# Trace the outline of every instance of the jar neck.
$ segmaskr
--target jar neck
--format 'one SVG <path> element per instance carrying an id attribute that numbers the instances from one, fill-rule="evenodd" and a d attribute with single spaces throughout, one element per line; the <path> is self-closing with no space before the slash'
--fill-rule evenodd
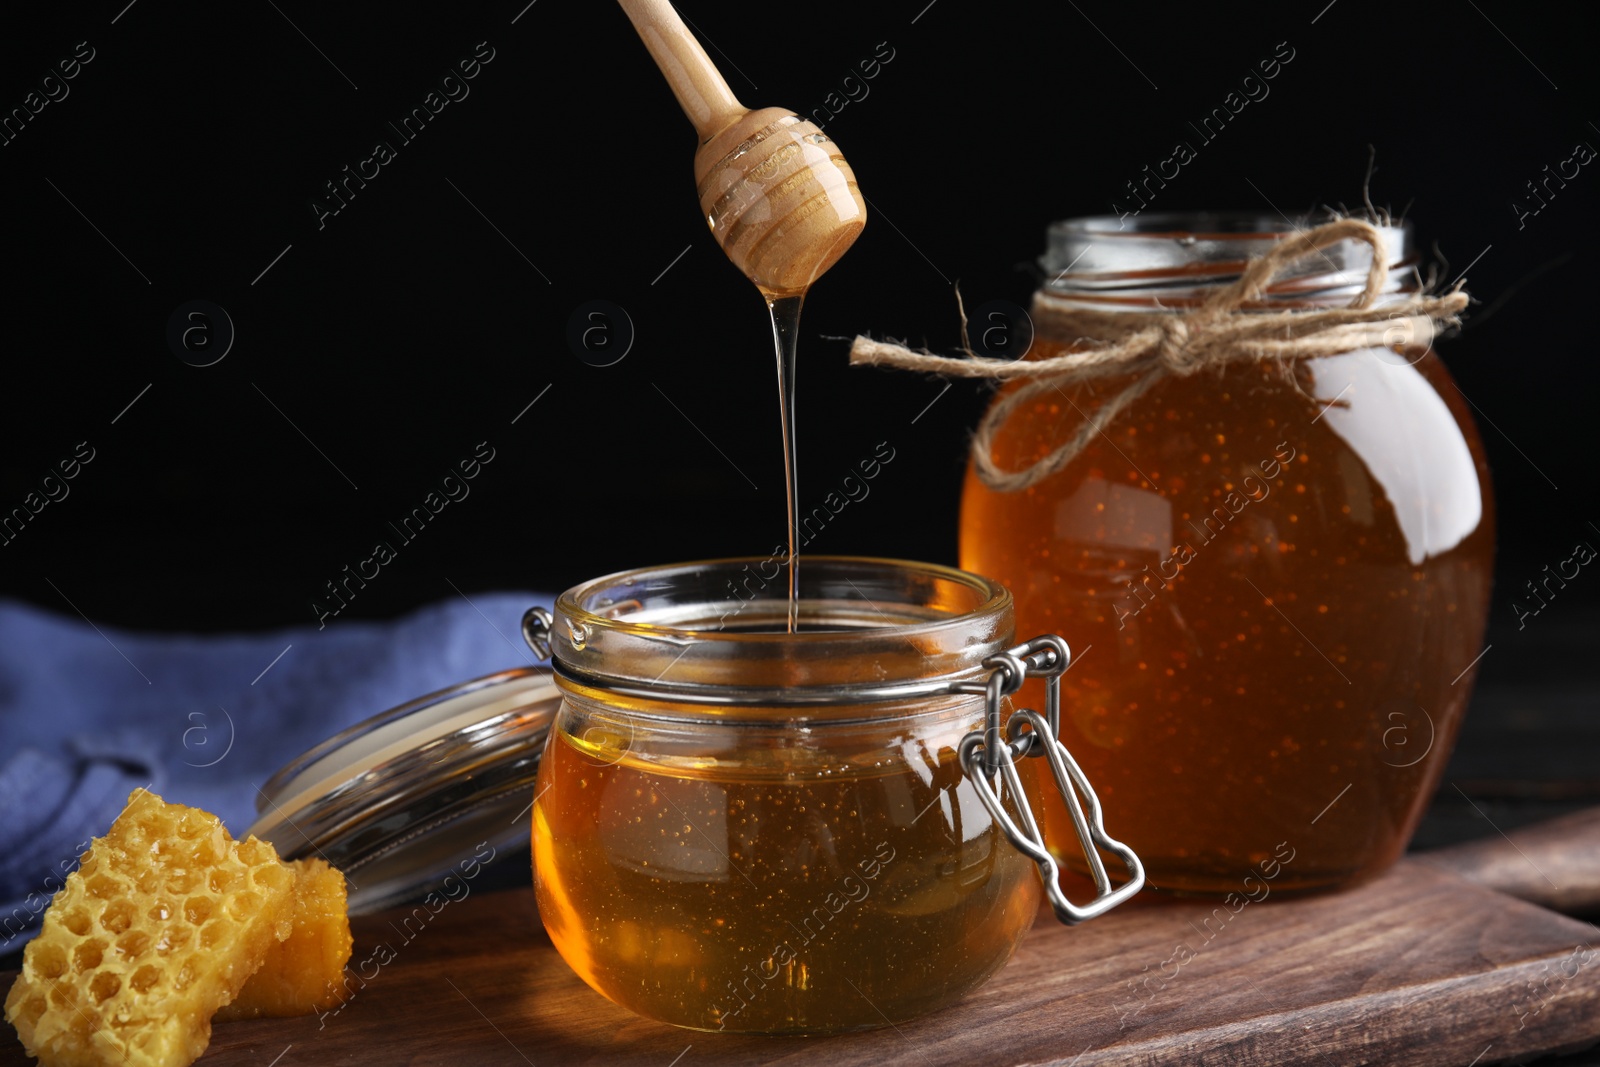
<path id="1" fill-rule="evenodd" d="M 568 684 L 587 690 L 610 690 L 647 700 L 739 709 L 739 713 L 782 718 L 796 709 L 853 708 L 951 692 L 951 687 L 986 673 L 983 661 L 1011 646 L 1014 633 L 1013 601 L 1003 586 L 980 576 L 936 565 L 847 557 L 803 557 L 800 562 L 799 632 L 787 632 L 787 581 L 782 558 L 724 560 L 645 569 L 608 576 L 568 591 L 558 599 L 549 629 L 552 663 Z"/>
<path id="2" fill-rule="evenodd" d="M 1047 278 L 1034 299 L 1047 308 L 1084 308 L 1109 312 L 1165 312 L 1196 307 L 1218 290 L 1238 280 L 1248 261 L 1262 255 L 1280 241 L 1318 225 L 1314 219 L 1286 219 L 1262 213 L 1164 213 L 1119 220 L 1116 216 L 1083 217 L 1053 223 L 1047 230 L 1047 251 L 1040 261 Z M 1373 249 L 1363 241 L 1343 240 L 1288 265 L 1247 309 L 1276 310 L 1346 305 L 1361 292 L 1371 268 Z M 1408 222 L 1375 226 L 1384 241 L 1389 277 L 1378 303 L 1396 302 L 1421 289 L 1414 238 Z"/>

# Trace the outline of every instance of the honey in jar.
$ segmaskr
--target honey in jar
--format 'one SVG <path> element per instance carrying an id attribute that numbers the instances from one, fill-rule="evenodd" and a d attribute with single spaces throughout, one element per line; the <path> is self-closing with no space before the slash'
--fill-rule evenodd
<path id="1" fill-rule="evenodd" d="M 897 737 L 917 769 L 872 750 L 860 755 L 785 745 L 720 770 L 711 759 L 656 760 L 615 753 L 606 744 L 617 736 L 605 730 L 598 746 L 560 729 L 544 755 L 545 783 L 565 782 L 535 805 L 539 909 L 556 948 L 593 988 L 640 1014 L 707 1029 L 768 1032 L 842 1030 L 881 1025 L 922 1014 L 966 993 L 1005 963 L 1037 907 L 1039 886 L 1032 864 L 1005 841 L 975 802 L 962 803 L 954 746 L 968 723 L 946 723 L 942 730 L 911 729 Z"/>
<path id="2" fill-rule="evenodd" d="M 985 720 L 985 662 L 1012 646 L 1011 597 L 994 582 L 940 566 L 818 556 L 802 568 L 798 629 L 788 632 L 789 592 L 775 569 L 756 598 L 729 601 L 725 589 L 759 561 L 724 561 L 632 572 L 598 580 L 563 594 L 534 644 L 548 645 L 563 697 L 540 768 L 533 818 L 535 880 L 540 914 L 556 949 L 592 988 L 637 1013 L 684 1027 L 731 1032 L 823 1033 L 892 1025 L 952 1003 L 1003 967 L 1038 912 L 1041 885 L 1033 861 L 1013 847 L 966 775 L 958 752 Z"/>
<path id="3" fill-rule="evenodd" d="M 1290 362 L 1234 362 L 1219 370 L 1163 377 L 1108 423 L 1064 468 L 1019 492 L 996 491 L 969 470 L 961 514 L 961 565 L 1007 584 L 1015 596 L 1019 629 L 1063 634 L 1076 654 L 1063 684 L 1062 737 L 1116 816 L 1118 833 L 1143 859 L 1155 888 L 1223 893 L 1237 890 L 1253 866 L 1293 852 L 1274 887 L 1309 889 L 1340 885 L 1382 869 L 1401 854 L 1440 778 L 1470 693 L 1486 618 L 1493 543 L 1493 511 L 1482 447 L 1465 404 L 1436 354 L 1421 345 L 1368 348 Z M 1029 359 L 1049 358 L 1093 335 L 1050 333 L 1051 312 L 1061 308 L 1151 316 L 1179 314 L 1238 276 L 1242 263 L 1290 234 L 1277 219 L 1205 216 L 1075 220 L 1053 226 L 1045 266 L 1053 278 L 1034 298 L 1039 334 Z M 1057 448 L 1129 379 L 1112 377 L 1053 390 L 1014 411 L 994 437 L 992 456 L 1007 471 L 1025 468 Z M 1265 293 L 1260 311 L 1344 306 L 1360 290 L 1370 262 L 1367 246 L 1344 242 L 1300 261 Z M 1391 272 L 1385 300 L 1417 289 L 1407 229 L 1382 227 Z M 1046 835 L 1060 842 L 1066 812 L 1045 802 Z"/>

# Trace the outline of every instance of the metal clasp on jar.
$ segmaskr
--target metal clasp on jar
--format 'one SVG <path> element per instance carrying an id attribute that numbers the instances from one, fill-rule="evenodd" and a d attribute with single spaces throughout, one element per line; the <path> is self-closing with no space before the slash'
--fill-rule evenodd
<path id="1" fill-rule="evenodd" d="M 986 698 L 985 728 L 966 734 L 959 747 L 960 764 L 989 812 L 1013 846 L 1036 862 L 1054 913 L 1060 922 L 1071 926 L 1102 914 L 1139 892 L 1146 881 L 1142 864 L 1131 849 L 1106 834 L 1100 802 L 1083 772 L 1059 738 L 1060 677 L 1070 663 L 1070 648 L 1060 636 L 1043 635 L 983 661 L 992 672 L 986 682 L 957 685 L 956 691 L 983 694 Z M 1061 889 L 1059 867 L 1049 851 L 1024 792 L 1016 765 L 1019 758 L 1045 756 L 1058 790 L 1072 818 L 1080 846 L 1098 891 L 1095 899 L 1081 906 L 1073 904 Z M 1046 678 L 1046 710 L 1043 716 L 1031 709 L 1016 708 L 1002 728 L 1002 700 L 1017 692 L 1031 673 Z M 1114 889 L 1099 854 L 1100 848 L 1120 858 L 1131 878 Z M 995 779 L 1001 779 L 1022 824 L 1011 819 Z"/>

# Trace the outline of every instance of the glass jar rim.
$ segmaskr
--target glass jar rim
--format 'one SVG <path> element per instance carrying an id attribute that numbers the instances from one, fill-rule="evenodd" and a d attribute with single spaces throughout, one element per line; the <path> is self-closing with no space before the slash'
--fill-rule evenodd
<path id="1" fill-rule="evenodd" d="M 990 578 L 942 565 L 901 560 L 819 555 L 800 558 L 800 631 L 787 633 L 787 582 L 782 557 L 746 557 L 655 566 L 614 573 L 579 585 L 558 596 L 548 630 L 552 666 L 565 680 L 672 701 L 714 704 L 744 703 L 756 697 L 772 705 L 838 703 L 863 687 L 882 692 L 884 700 L 941 692 L 984 671 L 983 661 L 1010 646 L 1015 632 L 1010 591 Z"/>
<path id="2" fill-rule="evenodd" d="M 1115 215 L 1076 216 L 1052 222 L 1047 229 L 1048 234 L 1086 234 L 1101 238 L 1119 238 L 1123 239 L 1193 237 L 1226 240 L 1277 239 L 1319 225 L 1319 220 L 1310 216 L 1290 217 L 1262 211 L 1242 210 L 1205 210 L 1143 213 L 1130 219 Z M 1387 239 L 1391 233 L 1410 232 L 1411 224 L 1405 220 L 1380 220 L 1372 223 Z"/>
<path id="3" fill-rule="evenodd" d="M 1038 262 L 1047 273 L 1042 293 L 1098 304 L 1143 306 L 1182 305 L 1236 280 L 1249 260 L 1262 255 L 1284 238 L 1330 220 L 1249 211 L 1153 212 L 1130 218 L 1114 215 L 1085 216 L 1055 221 L 1046 229 L 1047 250 Z M 1372 263 L 1372 248 L 1363 241 L 1346 239 L 1283 267 L 1262 295 L 1264 303 L 1344 303 L 1362 290 Z M 1389 275 L 1380 299 L 1416 290 L 1420 285 L 1415 237 L 1409 221 L 1382 218 L 1372 221 L 1383 241 Z"/>

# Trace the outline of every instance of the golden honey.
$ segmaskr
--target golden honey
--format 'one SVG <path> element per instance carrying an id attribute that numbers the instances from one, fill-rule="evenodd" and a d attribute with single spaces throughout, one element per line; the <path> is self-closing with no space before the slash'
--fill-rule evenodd
<path id="1" fill-rule="evenodd" d="M 925 731 L 913 729 L 822 751 L 790 745 L 732 757 L 727 751 L 696 759 L 652 760 L 614 750 L 615 732 L 606 732 L 597 746 L 558 728 L 544 755 L 534 813 L 535 869 L 540 912 L 555 946 L 585 981 L 614 1001 L 640 1014 L 699 1029 L 774 1032 L 851 1030 L 903 1021 L 959 998 L 1003 966 L 1034 916 L 1039 892 L 1034 866 L 1005 840 L 962 780 L 954 749 L 972 722 Z"/>
<path id="2" fill-rule="evenodd" d="M 1436 355 L 1368 349 L 1280 367 L 1256 363 L 1162 380 L 1120 416 L 1061 472 L 1019 493 L 991 492 L 969 471 L 962 512 L 962 565 L 1007 584 L 1015 596 L 1019 631 L 1062 633 L 1076 654 L 1063 683 L 1062 737 L 1105 801 L 1114 831 L 1143 858 L 1153 887 L 1227 893 L 1281 845 L 1295 854 L 1276 887 L 1309 889 L 1344 883 L 1388 866 L 1402 851 L 1439 781 L 1468 697 L 1486 617 L 1494 517 L 1482 449 L 1468 412 Z M 1012 470 L 1055 449 L 1120 379 L 1067 389 L 1017 413 L 1001 430 L 993 455 Z M 1061 805 L 1042 800 L 1053 841 L 1071 841 Z M 1063 352 L 1061 341 L 1044 338 L 1029 358 Z"/>

